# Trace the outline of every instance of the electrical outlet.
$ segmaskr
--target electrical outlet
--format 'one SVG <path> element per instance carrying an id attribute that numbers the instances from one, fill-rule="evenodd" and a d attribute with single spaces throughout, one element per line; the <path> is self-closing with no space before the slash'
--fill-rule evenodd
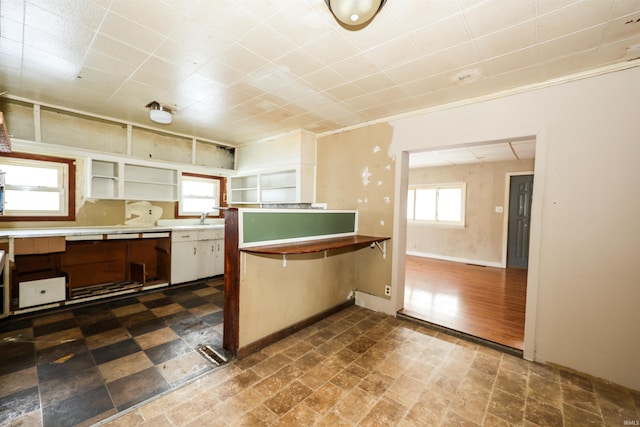
<path id="1" fill-rule="evenodd" d="M 385 296 L 391 296 L 391 286 L 387 285 L 386 287 L 385 285 Z"/>

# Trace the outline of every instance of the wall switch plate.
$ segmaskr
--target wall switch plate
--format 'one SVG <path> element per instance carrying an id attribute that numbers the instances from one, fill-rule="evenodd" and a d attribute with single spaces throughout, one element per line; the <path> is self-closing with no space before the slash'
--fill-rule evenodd
<path id="1" fill-rule="evenodd" d="M 385 296 L 391 296 L 391 286 L 387 285 L 386 287 L 385 285 Z"/>
<path id="2" fill-rule="evenodd" d="M 503 207 L 501 206 L 496 206 L 495 209 L 495 213 L 503 213 Z"/>

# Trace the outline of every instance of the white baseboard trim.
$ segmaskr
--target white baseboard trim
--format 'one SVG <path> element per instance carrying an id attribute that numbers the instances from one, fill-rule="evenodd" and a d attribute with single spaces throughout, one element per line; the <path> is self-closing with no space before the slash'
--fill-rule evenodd
<path id="1" fill-rule="evenodd" d="M 411 251 L 407 251 L 406 254 L 408 255 L 427 258 L 431 258 L 462 263 L 479 265 L 484 266 L 491 267 L 504 268 L 507 267 L 500 262 L 487 261 L 483 260 L 471 259 L 459 257 L 446 256 L 444 255 L 427 253 Z"/>
<path id="2" fill-rule="evenodd" d="M 370 309 L 374 311 L 381 312 L 391 315 L 395 315 L 395 311 L 394 311 L 390 300 L 373 295 L 365 293 L 360 291 L 356 291 L 355 294 L 356 301 L 354 302 L 357 306 Z"/>

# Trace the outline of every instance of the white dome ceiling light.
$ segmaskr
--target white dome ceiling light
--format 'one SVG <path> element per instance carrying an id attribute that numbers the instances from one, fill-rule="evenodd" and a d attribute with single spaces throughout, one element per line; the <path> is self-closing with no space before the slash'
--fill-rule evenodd
<path id="1" fill-rule="evenodd" d="M 169 109 L 163 106 L 156 101 L 153 101 L 145 106 L 149 109 L 149 116 L 152 121 L 156 123 L 163 124 L 170 124 L 172 121 L 172 111 Z"/>
<path id="2" fill-rule="evenodd" d="M 368 25 L 376 14 L 382 9 L 387 0 L 324 0 L 327 6 L 341 26 L 346 29 L 351 30 L 358 30 Z"/>

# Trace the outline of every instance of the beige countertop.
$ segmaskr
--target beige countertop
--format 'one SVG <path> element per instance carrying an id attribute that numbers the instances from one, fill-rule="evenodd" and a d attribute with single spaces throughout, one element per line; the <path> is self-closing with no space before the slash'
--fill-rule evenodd
<path id="1" fill-rule="evenodd" d="M 5 237 L 21 238 L 40 237 L 67 236 L 75 236 L 99 234 L 124 234 L 147 233 L 165 232 L 190 230 L 199 230 L 220 229 L 225 228 L 223 224 L 186 224 L 182 225 L 139 226 L 120 225 L 110 226 L 70 227 L 59 227 L 37 228 L 30 229 L 26 228 L 18 229 L 0 229 L 0 238 Z"/>

